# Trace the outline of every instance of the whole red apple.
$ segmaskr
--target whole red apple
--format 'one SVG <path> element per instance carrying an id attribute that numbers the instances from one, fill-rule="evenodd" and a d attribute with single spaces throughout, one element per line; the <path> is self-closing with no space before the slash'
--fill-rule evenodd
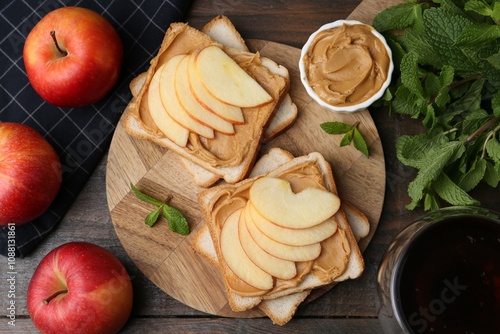
<path id="1" fill-rule="evenodd" d="M 62 180 L 60 159 L 51 145 L 41 134 L 31 127 L 20 123 L 0 122 L 0 226 L 5 226 L 11 223 L 21 225 L 31 221 L 46 211 L 53 201 L 59 190 Z"/>
<path id="2" fill-rule="evenodd" d="M 61 334 L 69 333 L 74 334 L 78 333 L 109 334 L 116 333 L 121 329 L 128 319 L 131 311 L 133 300 L 133 291 L 130 277 L 122 264 L 115 255 L 103 248 L 94 244 L 83 242 L 69 242 L 54 249 L 45 256 L 39 264 L 32 277 L 28 287 L 27 296 L 27 308 L 32 320 L 36 327 L 46 334 L 54 333 Z"/>
<path id="3" fill-rule="evenodd" d="M 60 107 L 76 107 L 88 105 L 96 102 L 103 98 L 115 84 L 119 76 L 123 55 L 123 46 L 120 38 L 116 30 L 103 16 L 91 10 L 80 7 L 62 7 L 50 12 L 41 19 L 29 33 L 24 46 L 23 55 L 28 78 L 36 92 L 47 102 Z"/>

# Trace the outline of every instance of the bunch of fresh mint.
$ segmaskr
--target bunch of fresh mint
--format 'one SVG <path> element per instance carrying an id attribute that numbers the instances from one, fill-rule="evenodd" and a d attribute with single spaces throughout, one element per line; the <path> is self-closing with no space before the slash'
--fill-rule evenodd
<path id="1" fill-rule="evenodd" d="M 422 205 L 426 211 L 443 207 L 443 200 L 452 205 L 479 205 L 478 201 L 470 196 L 470 191 L 483 181 L 496 189 L 500 179 L 500 0 L 441 0 L 427 1 L 407 0 L 407 2 L 387 8 L 376 16 L 373 23 L 373 27 L 384 34 L 393 52 L 395 71 L 392 84 L 381 101 L 393 112 L 421 120 L 426 130 L 416 135 L 402 135 L 397 142 L 397 157 L 403 164 L 418 169 L 417 176 L 409 184 L 408 193 L 412 201 L 406 206 L 410 210 Z"/>

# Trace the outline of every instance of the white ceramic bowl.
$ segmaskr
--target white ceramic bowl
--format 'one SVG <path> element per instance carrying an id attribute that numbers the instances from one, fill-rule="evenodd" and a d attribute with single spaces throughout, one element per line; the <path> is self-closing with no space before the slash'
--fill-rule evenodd
<path id="1" fill-rule="evenodd" d="M 372 29 L 373 33 L 385 46 L 390 59 L 389 69 L 387 75 L 387 79 L 382 85 L 379 91 L 378 91 L 370 98 L 358 104 L 346 106 L 335 106 L 328 103 L 321 99 L 309 85 L 305 69 L 305 65 L 303 59 L 316 35 L 322 31 L 342 26 L 342 24 L 351 25 L 367 25 L 361 22 L 353 20 L 338 20 L 331 23 L 325 24 L 312 34 L 302 48 L 299 63 L 300 76 L 302 84 L 303 84 L 308 94 L 319 104 L 323 107 L 334 112 L 342 112 L 346 113 L 358 111 L 368 107 L 382 96 L 389 85 L 391 81 L 391 78 L 394 67 L 392 59 L 392 52 L 385 39 L 381 34 L 374 29 Z"/>

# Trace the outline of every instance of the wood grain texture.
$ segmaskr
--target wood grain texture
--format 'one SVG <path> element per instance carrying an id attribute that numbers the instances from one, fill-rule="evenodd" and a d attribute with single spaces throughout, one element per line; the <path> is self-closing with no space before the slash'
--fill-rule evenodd
<path id="1" fill-rule="evenodd" d="M 216 317 L 196 310 L 171 297 L 153 283 L 134 263 L 123 247 L 116 235 L 109 213 L 106 196 L 107 159 L 105 155 L 74 203 L 53 233 L 28 257 L 17 261 L 16 300 L 16 327 L 8 325 L 6 314 L 9 300 L 6 296 L 10 288 L 9 281 L 0 279 L 0 304 L 3 310 L 0 325 L 0 333 L 39 333 L 29 317 L 26 307 L 26 293 L 29 281 L 37 265 L 48 252 L 61 244 L 72 241 L 87 241 L 101 246 L 113 252 L 125 266 L 131 277 L 134 288 L 134 305 L 130 320 L 120 333 L 309 333 L 313 334 L 334 333 L 352 334 L 369 333 L 383 333 L 377 318 L 376 293 L 378 265 L 385 250 L 396 235 L 421 214 L 423 210 L 407 211 L 404 206 L 410 202 L 407 192 L 407 184 L 415 175 L 415 171 L 403 165 L 398 161 L 395 150 L 396 140 L 401 134 L 416 133 L 422 130 L 420 122 L 379 109 L 372 109 L 371 114 L 379 133 L 384 150 L 386 173 L 386 189 L 384 205 L 377 229 L 364 254 L 366 269 L 360 278 L 340 284 L 314 301 L 300 306 L 292 320 L 285 327 L 275 326 L 266 318 L 249 319 Z M 253 1 L 231 0 L 202 1 L 195 0 L 184 19 L 198 29 L 217 14 L 227 14 L 245 38 L 275 41 L 295 47 L 301 47 L 311 32 L 327 22 L 348 17 L 360 0 L 257 0 Z M 499 195 L 497 189 L 482 184 L 473 192 L 473 196 L 481 201 L 483 207 L 498 210 Z M 145 173 L 141 165 L 151 166 L 156 157 L 141 156 L 137 170 L 127 171 L 138 178 Z M 379 1 L 365 1 L 367 8 L 380 5 Z M 114 166 L 114 173 L 122 173 L 121 166 Z M 6 272 L 7 263 L 4 258 L 3 267 Z M 130 145 L 141 145 L 144 143 L 130 143 Z M 124 197 L 129 189 L 124 188 Z M 226 4 L 223 8 L 215 5 Z M 164 155 L 160 149 L 157 154 Z M 357 15 L 358 9 L 351 16 Z"/>
<path id="2" fill-rule="evenodd" d="M 368 334 L 380 334 L 384 332 L 378 327 L 378 319 L 297 319 L 283 327 L 274 327 L 270 328 L 268 319 L 239 319 L 204 317 L 200 317 L 195 319 L 185 318 L 168 318 L 142 319 L 131 319 L 125 328 L 120 332 L 121 334 L 152 333 L 194 333 L 203 334 L 226 333 L 249 333 L 256 334 L 281 333 L 285 334 L 322 333 L 345 333 Z M 20 333 L 24 334 L 33 333 L 40 333 L 32 325 L 31 320 L 27 319 L 19 319 L 14 329 L 5 324 L 5 322 L 0 322 L 0 333 Z"/>
<path id="3" fill-rule="evenodd" d="M 253 317 L 262 315 L 260 311 L 237 313 L 230 310 L 220 276 L 217 270 L 192 251 L 190 246 L 193 236 L 204 223 L 195 196 L 202 188 L 195 185 L 190 174 L 186 172 L 175 153 L 159 148 L 153 144 L 132 138 L 124 133 L 121 122 L 118 126 L 109 151 L 106 184 L 109 209 L 115 230 L 124 248 L 137 266 L 150 280 L 170 296 L 195 309 L 211 314 L 233 317 Z M 368 216 L 372 227 L 370 233 L 361 246 L 364 250 L 375 232 L 382 211 L 385 189 L 385 164 L 382 146 L 376 126 L 367 110 L 353 114 L 334 114 L 323 109 L 309 97 L 300 83 L 298 69 L 299 49 L 282 44 L 259 40 L 248 40 L 249 47 L 287 67 L 291 75 L 291 95 L 299 110 L 299 117 L 293 126 L 283 134 L 261 147 L 260 154 L 266 153 L 270 147 L 281 147 L 298 156 L 317 151 L 323 154 L 332 167 L 341 197 L 357 206 Z M 160 199 L 172 198 L 170 204 L 180 209 L 187 216 L 192 232 L 187 238 L 170 233 L 166 222 L 160 222 L 153 229 L 145 226 L 142 219 L 154 208 L 138 200 L 130 191 L 130 181 L 145 192 Z M 339 121 L 351 124 L 359 122 L 359 129 L 364 134 L 371 154 L 369 160 L 352 147 L 339 148 L 340 136 L 327 135 L 318 125 L 327 121 Z M 350 17 L 365 22 L 371 22 L 373 16 L 378 10 L 377 6 L 369 6 L 372 1 L 366 0 L 368 5 L 353 13 Z M 317 292 L 316 297 L 331 289 L 328 287 Z"/>

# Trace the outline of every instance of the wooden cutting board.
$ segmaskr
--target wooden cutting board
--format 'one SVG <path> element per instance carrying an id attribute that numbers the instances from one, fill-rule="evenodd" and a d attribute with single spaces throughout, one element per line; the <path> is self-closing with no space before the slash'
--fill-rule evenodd
<path id="1" fill-rule="evenodd" d="M 217 270 L 192 250 L 190 245 L 195 234 L 205 224 L 195 196 L 203 189 L 195 185 L 191 177 L 175 153 L 148 142 L 130 137 L 124 130 L 121 120 L 116 129 L 108 155 L 106 186 L 108 203 L 112 222 L 118 237 L 124 248 L 137 266 L 150 280 L 170 296 L 189 306 L 206 313 L 234 317 L 250 317 L 263 315 L 258 309 L 240 313 L 232 312 L 227 303 L 224 286 Z M 360 248 L 365 249 L 376 229 L 383 206 L 385 186 L 385 165 L 382 146 L 375 124 L 367 110 L 353 114 L 334 114 L 322 108 L 308 96 L 299 79 L 298 62 L 301 50 L 289 46 L 261 40 L 251 40 L 247 42 L 249 48 L 287 67 L 291 76 L 291 96 L 299 111 L 299 117 L 290 129 L 262 147 L 259 153 L 264 154 L 270 147 L 280 147 L 289 151 L 296 156 L 304 155 L 314 151 L 321 152 L 332 166 L 341 198 L 357 206 L 368 216 L 371 226 L 370 235 L 362 241 Z M 144 217 L 155 208 L 137 199 L 130 189 L 130 182 L 151 196 L 163 200 L 173 197 L 169 203 L 182 211 L 188 219 L 192 234 L 185 237 L 170 232 L 166 221 L 160 221 L 152 229 L 144 224 Z M 353 124 L 357 121 L 369 147 L 370 157 L 366 158 L 352 147 L 339 147 L 340 136 L 327 135 L 318 125 L 327 121 L 337 121 Z M 398 1 L 364 0 L 348 18 L 370 23 L 377 12 Z M 315 292 L 315 297 L 329 290 L 329 286 Z"/>

